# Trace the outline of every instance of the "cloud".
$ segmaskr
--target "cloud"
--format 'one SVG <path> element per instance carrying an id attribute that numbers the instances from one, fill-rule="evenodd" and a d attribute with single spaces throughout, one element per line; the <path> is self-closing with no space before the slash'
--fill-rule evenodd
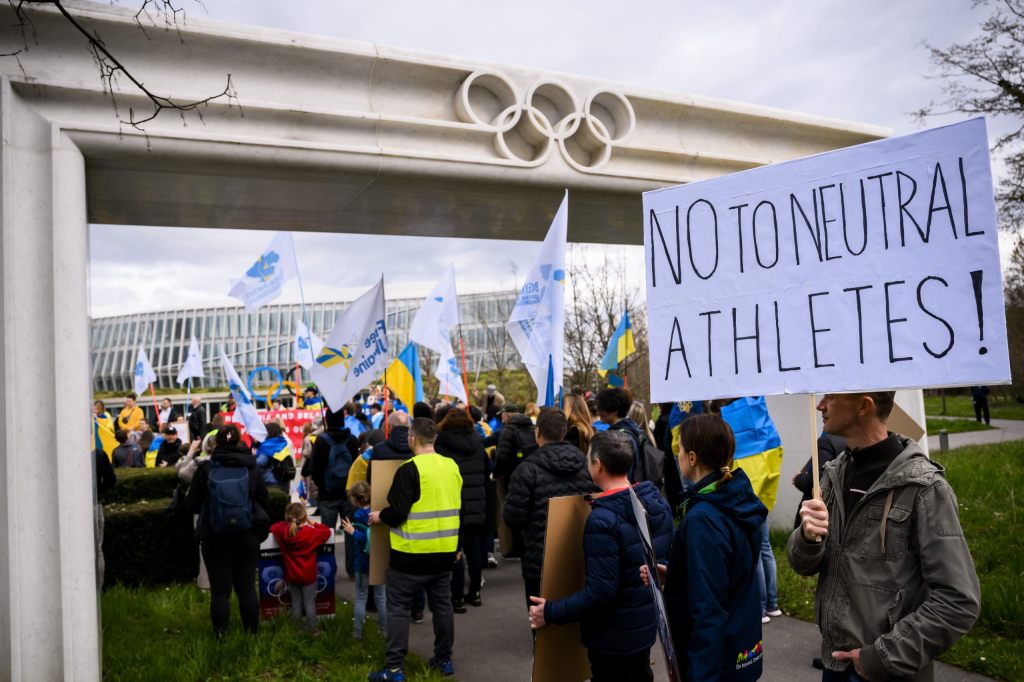
<path id="1" fill-rule="evenodd" d="M 299 3 L 259 3 L 248 0 L 209 0 L 208 18 L 459 56 L 476 60 L 572 73 L 671 92 L 700 94 L 887 126 L 902 134 L 917 129 L 909 112 L 941 97 L 940 82 L 927 78 L 929 62 L 922 40 L 942 47 L 974 35 L 989 9 L 965 3 L 875 0 L 852 3 L 745 0 L 723 3 L 623 3 L 611 0 L 577 3 L 525 0 L 509 4 L 471 0 L 370 2 L 309 0 Z M 270 239 L 269 233 L 202 229 L 94 226 L 92 231 L 91 302 L 94 316 L 186 306 L 238 304 L 226 295 L 228 278 L 240 276 Z M 383 272 L 389 297 L 425 295 L 449 261 L 456 264 L 459 291 L 470 292 L 512 288 L 529 268 L 540 244 L 524 242 L 308 233 L 295 234 L 307 300 L 347 300 L 363 292 Z M 281 301 L 298 301 L 297 286 L 289 285 Z M 1006 126 L 990 121 L 992 136 Z M 643 252 L 633 249 L 630 258 L 638 264 Z"/>

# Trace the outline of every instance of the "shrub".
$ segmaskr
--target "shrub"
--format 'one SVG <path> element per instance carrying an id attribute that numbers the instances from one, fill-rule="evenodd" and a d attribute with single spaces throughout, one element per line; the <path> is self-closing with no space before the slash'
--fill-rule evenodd
<path id="1" fill-rule="evenodd" d="M 128 504 L 149 500 L 155 500 L 172 497 L 178 482 L 177 473 L 173 467 L 152 469 L 140 468 L 120 468 L 115 470 L 117 481 L 116 485 L 102 496 L 104 505 L 113 503 Z"/>
<path id="2" fill-rule="evenodd" d="M 158 585 L 189 581 L 195 579 L 198 569 L 198 545 L 195 540 L 192 518 L 184 509 L 168 510 L 172 498 L 166 497 L 128 503 L 114 503 L 104 506 L 105 522 L 103 546 L 105 565 L 104 585 L 108 587 L 117 584 L 136 586 L 141 585 Z M 269 491 L 267 512 L 272 522 L 281 520 L 290 497 L 281 490 L 273 489 Z"/>

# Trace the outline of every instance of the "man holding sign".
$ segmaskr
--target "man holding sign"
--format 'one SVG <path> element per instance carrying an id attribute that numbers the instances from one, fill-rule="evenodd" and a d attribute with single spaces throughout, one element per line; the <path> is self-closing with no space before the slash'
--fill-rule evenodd
<path id="1" fill-rule="evenodd" d="M 802 502 L 801 523 L 789 539 L 788 558 L 795 571 L 802 575 L 820 574 L 815 601 L 822 638 L 823 680 L 933 679 L 932 660 L 955 643 L 976 621 L 980 607 L 980 585 L 959 521 L 956 497 L 944 478 L 942 467 L 931 461 L 914 441 L 887 431 L 886 422 L 894 403 L 894 392 L 826 394 L 819 404 L 826 433 L 847 438 L 848 449 L 825 467 L 821 483 L 821 498 Z"/>

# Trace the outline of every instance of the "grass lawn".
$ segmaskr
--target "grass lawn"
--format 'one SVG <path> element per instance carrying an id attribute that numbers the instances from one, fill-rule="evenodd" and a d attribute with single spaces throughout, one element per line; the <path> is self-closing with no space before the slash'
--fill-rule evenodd
<path id="1" fill-rule="evenodd" d="M 262 623 L 257 637 L 243 634 L 234 601 L 229 637 L 223 642 L 217 642 L 213 636 L 209 618 L 209 595 L 189 584 L 164 588 L 132 589 L 118 587 L 105 591 L 102 598 L 104 679 L 132 681 L 226 680 L 365 680 L 368 672 L 383 666 L 385 647 L 383 638 L 377 631 L 375 618 L 371 614 L 364 629 L 364 639 L 360 642 L 352 640 L 352 606 L 339 601 L 337 617 L 324 621 L 322 635 L 316 638 L 300 632 L 287 616 Z M 441 682 L 444 678 L 427 669 L 423 661 L 410 656 L 406 666 L 407 679 L 428 682 Z"/>
<path id="2" fill-rule="evenodd" d="M 926 417 L 926 428 L 929 435 L 937 435 L 939 431 L 943 429 L 950 433 L 961 433 L 975 431 L 990 430 L 996 428 L 982 422 L 978 422 L 971 419 L 947 419 L 932 417 Z"/>
<path id="3" fill-rule="evenodd" d="M 941 397 L 924 397 L 926 415 L 961 417 L 975 418 L 975 413 L 970 396 L 946 396 L 946 414 L 942 415 L 941 402 Z M 1013 402 L 994 401 L 990 399 L 990 416 L 994 419 L 1003 419 L 1024 420 L 1024 404 Z"/>
<path id="4" fill-rule="evenodd" d="M 962 524 L 980 579 L 982 590 L 981 614 L 976 626 L 940 659 L 952 665 L 1007 681 L 1024 679 L 1024 569 L 1024 546 L 1019 539 L 1024 526 L 1024 509 L 1016 510 L 1016 495 L 1024 490 L 1024 441 L 989 445 L 958 448 L 942 455 L 936 454 L 933 458 L 946 468 L 946 475 L 958 498 Z M 814 619 L 813 602 L 816 579 L 797 576 L 789 567 L 785 555 L 786 532 L 772 532 L 778 567 L 780 608 L 789 615 L 810 621 Z"/>

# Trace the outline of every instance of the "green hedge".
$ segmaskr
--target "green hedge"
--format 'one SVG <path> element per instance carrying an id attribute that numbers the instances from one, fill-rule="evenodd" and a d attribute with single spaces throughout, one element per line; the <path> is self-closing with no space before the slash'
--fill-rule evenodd
<path id="1" fill-rule="evenodd" d="M 120 468 L 115 470 L 117 484 L 103 495 L 103 501 L 105 505 L 114 503 L 127 504 L 151 500 L 157 500 L 171 497 L 178 483 L 177 471 L 172 467 L 165 468 Z"/>
<path id="2" fill-rule="evenodd" d="M 192 515 L 183 510 L 168 511 L 171 497 L 127 503 L 112 503 L 104 507 L 105 523 L 103 547 L 105 562 L 104 586 L 108 587 L 116 584 L 131 585 L 157 585 L 191 581 L 196 577 L 198 566 L 198 546 L 194 538 Z M 271 522 L 281 520 L 290 497 L 281 490 L 273 489 L 269 491 L 268 512 Z"/>

